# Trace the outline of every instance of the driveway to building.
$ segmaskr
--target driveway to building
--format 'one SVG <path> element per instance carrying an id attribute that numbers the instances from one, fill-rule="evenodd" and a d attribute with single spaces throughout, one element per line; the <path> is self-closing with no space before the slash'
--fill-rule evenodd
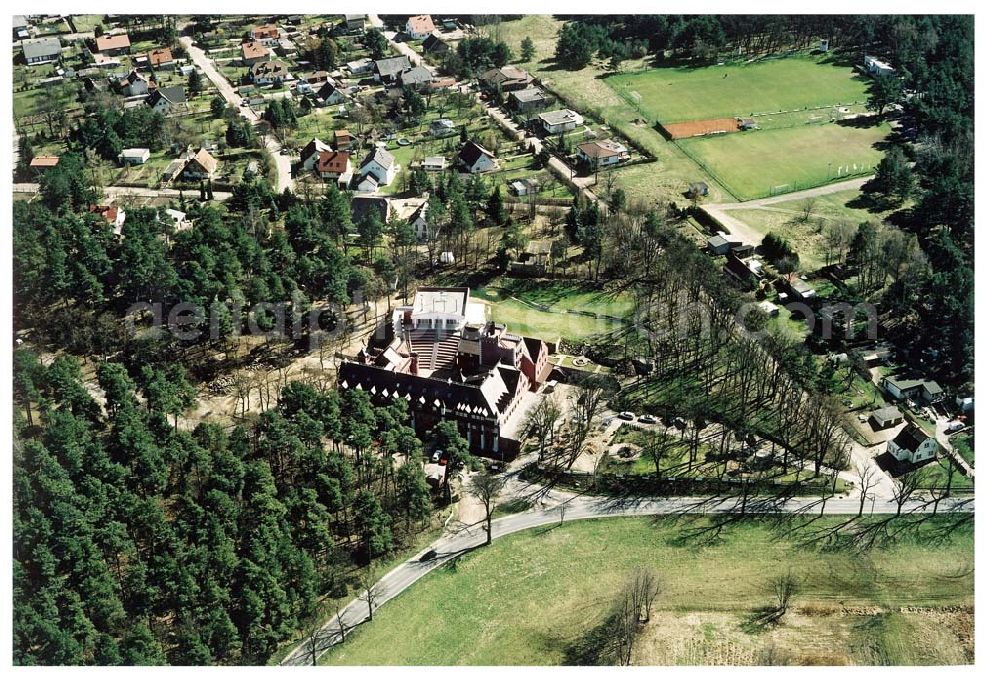
<path id="1" fill-rule="evenodd" d="M 192 37 L 184 36 L 181 41 L 192 60 L 205 74 L 228 103 L 236 107 L 241 115 L 252 123 L 257 124 L 262 120 L 257 113 L 243 104 L 243 99 L 230 84 L 226 77 L 217 70 L 213 61 L 201 48 L 194 46 Z M 286 188 L 294 189 L 291 171 L 291 159 L 282 153 L 282 146 L 272 134 L 264 134 L 263 139 L 265 148 L 274 160 L 277 174 L 275 185 L 275 190 L 282 193 Z"/>
<path id="2" fill-rule="evenodd" d="M 741 209 L 753 209 L 784 202 L 822 196 L 849 190 L 857 190 L 870 180 L 870 175 L 792 193 L 787 193 L 775 196 L 742 202 L 728 203 L 702 203 L 702 208 L 729 230 L 730 234 L 745 244 L 761 245 L 764 234 L 736 217 L 727 213 L 728 210 Z"/>
<path id="3" fill-rule="evenodd" d="M 491 529 L 495 538 L 540 526 L 571 520 L 625 516 L 645 516 L 671 514 L 710 515 L 739 512 L 740 499 L 736 498 L 635 498 L 623 499 L 579 495 L 543 507 L 495 520 Z M 439 539 L 428 549 L 401 564 L 384 576 L 373 588 L 372 597 L 374 610 L 401 593 L 427 573 L 454 558 L 485 545 L 484 525 L 463 526 L 465 527 Z M 280 665 L 293 666 L 311 665 L 342 640 L 341 622 L 344 636 L 368 620 L 369 608 L 367 600 L 356 598 L 320 629 L 286 655 Z M 855 499 L 830 499 L 825 502 L 818 498 L 792 498 L 781 502 L 771 501 L 761 505 L 757 499 L 746 513 L 767 514 L 817 514 L 853 516 L 859 512 L 859 501 Z M 973 500 L 945 499 L 939 505 L 938 512 L 974 512 Z M 882 514 L 896 514 L 896 504 L 877 499 L 867 511 Z M 911 499 L 904 507 L 904 511 L 922 513 L 931 511 L 933 507 L 918 499 Z"/>

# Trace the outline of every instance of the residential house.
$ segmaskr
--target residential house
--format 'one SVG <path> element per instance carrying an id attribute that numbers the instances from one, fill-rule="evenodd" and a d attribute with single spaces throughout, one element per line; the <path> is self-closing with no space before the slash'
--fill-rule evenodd
<path id="1" fill-rule="evenodd" d="M 346 31 L 349 32 L 364 31 L 367 17 L 367 14 L 345 14 L 343 26 Z"/>
<path id="2" fill-rule="evenodd" d="M 303 171 L 309 172 L 313 171 L 321 153 L 329 153 L 334 150 L 318 138 L 314 138 L 304 147 L 300 153 L 300 164 Z"/>
<path id="3" fill-rule="evenodd" d="M 331 78 L 330 74 L 324 70 L 319 70 L 317 71 L 311 71 L 303 72 L 298 76 L 299 80 L 304 81 L 312 85 L 322 84 Z"/>
<path id="4" fill-rule="evenodd" d="M 433 79 L 433 76 L 429 70 L 421 65 L 415 67 L 406 69 L 399 74 L 398 81 L 399 86 L 409 86 L 424 90 Z"/>
<path id="5" fill-rule="evenodd" d="M 385 149 L 384 145 L 376 145 L 368 154 L 360 164 L 358 170 L 359 175 L 365 179 L 372 177 L 376 181 L 378 186 L 388 185 L 392 183 L 399 168 L 393 155 Z"/>
<path id="6" fill-rule="evenodd" d="M 518 90 L 511 92 L 508 96 L 508 106 L 517 113 L 525 114 L 529 114 L 545 108 L 550 104 L 551 100 L 546 94 L 544 90 L 538 87 L 530 87 Z"/>
<path id="7" fill-rule="evenodd" d="M 409 17 L 407 21 L 404 29 L 407 35 L 413 40 L 423 40 L 429 36 L 436 30 L 432 19 L 430 15 L 423 14 Z"/>
<path id="8" fill-rule="evenodd" d="M 152 69 L 157 70 L 168 69 L 173 67 L 174 63 L 172 52 L 169 48 L 157 48 L 147 53 L 148 66 Z"/>
<path id="9" fill-rule="evenodd" d="M 270 51 L 266 46 L 261 43 L 254 41 L 241 44 L 241 51 L 242 61 L 244 65 L 250 66 L 263 61 L 270 59 Z"/>
<path id="10" fill-rule="evenodd" d="M 899 432 L 895 438 L 888 443 L 887 450 L 896 460 L 915 463 L 936 458 L 938 450 L 938 444 L 935 438 L 929 436 L 913 423 L 909 423 Z"/>
<path id="11" fill-rule="evenodd" d="M 121 151 L 118 157 L 120 164 L 125 165 L 142 165 L 149 161 L 150 156 L 150 152 L 148 148 L 129 148 Z"/>
<path id="12" fill-rule="evenodd" d="M 249 70 L 249 76 L 253 83 L 259 86 L 266 86 L 271 85 L 276 82 L 283 82 L 289 74 L 287 65 L 282 62 L 274 60 L 269 60 L 256 63 L 251 66 Z"/>
<path id="13" fill-rule="evenodd" d="M 137 71 L 133 71 L 126 77 L 118 82 L 118 88 L 120 93 L 126 96 L 138 96 L 148 94 L 149 90 L 149 80 Z"/>
<path id="14" fill-rule="evenodd" d="M 273 47 L 278 45 L 280 38 L 280 32 L 276 25 L 272 24 L 268 24 L 263 26 L 255 27 L 249 34 L 250 39 L 269 47 Z"/>
<path id="15" fill-rule="evenodd" d="M 481 75 L 479 81 L 483 90 L 502 93 L 525 89 L 533 84 L 534 80 L 527 72 L 515 66 L 508 65 L 498 68 L 489 69 Z"/>
<path id="16" fill-rule="evenodd" d="M 297 95 L 303 95 L 307 96 L 314 95 L 315 92 L 312 84 L 303 79 L 300 79 L 295 83 L 294 90 Z"/>
<path id="17" fill-rule="evenodd" d="M 217 168 L 218 162 L 206 149 L 202 148 L 187 161 L 182 174 L 185 178 L 195 180 L 211 180 L 214 176 Z"/>
<path id="18" fill-rule="evenodd" d="M 777 317 L 780 312 L 780 307 L 769 301 L 765 300 L 757 303 L 758 309 L 768 317 Z"/>
<path id="19" fill-rule="evenodd" d="M 109 56 L 121 56 L 130 53 L 131 45 L 130 40 L 128 35 L 124 33 L 107 34 L 97 37 L 95 41 L 96 45 L 96 51 Z"/>
<path id="20" fill-rule="evenodd" d="M 374 61 L 370 58 L 364 58 L 351 61 L 346 64 L 346 68 L 352 76 L 358 77 L 372 73 L 374 70 Z"/>
<path id="21" fill-rule="evenodd" d="M 903 413 L 895 406 L 886 406 L 873 411 L 869 418 L 873 429 L 882 429 L 898 425 L 903 422 Z"/>
<path id="22" fill-rule="evenodd" d="M 12 32 L 13 40 L 22 40 L 30 37 L 29 26 L 28 21 L 24 15 L 14 15 L 12 23 Z"/>
<path id="23" fill-rule="evenodd" d="M 380 185 L 378 180 L 373 174 L 366 174 L 361 180 L 354 189 L 356 192 L 365 194 L 378 192 Z"/>
<path id="24" fill-rule="evenodd" d="M 173 86 L 158 89 L 149 94 L 145 101 L 154 111 L 166 116 L 178 111 L 178 110 L 187 108 L 186 96 L 183 87 L 179 86 Z"/>
<path id="25" fill-rule="evenodd" d="M 763 264 L 758 258 L 754 257 L 743 259 L 729 251 L 726 262 L 722 271 L 742 287 L 753 291 L 760 287 L 763 276 Z"/>
<path id="26" fill-rule="evenodd" d="M 443 156 L 431 156 L 426 158 L 420 163 L 420 167 L 426 171 L 444 171 L 449 165 L 447 158 Z"/>
<path id="27" fill-rule="evenodd" d="M 340 129 L 334 131 L 334 137 L 333 150 L 349 150 L 353 148 L 354 142 L 354 138 L 347 129 Z"/>
<path id="28" fill-rule="evenodd" d="M 374 62 L 374 70 L 379 79 L 385 84 L 390 84 L 395 83 L 401 73 L 412 66 L 406 56 L 398 56 L 378 60 Z"/>
<path id="29" fill-rule="evenodd" d="M 583 123 L 583 117 L 574 111 L 569 109 L 562 109 L 554 111 L 541 113 L 538 118 L 543 129 L 549 134 L 557 134 L 573 130 L 579 125 Z"/>
<path id="30" fill-rule="evenodd" d="M 864 56 L 864 67 L 867 72 L 874 76 L 885 76 L 895 74 L 895 69 L 887 63 L 873 56 Z"/>
<path id="31" fill-rule="evenodd" d="M 89 211 L 100 216 L 111 227 L 116 235 L 120 235 L 126 217 L 124 209 L 113 205 L 91 205 Z"/>
<path id="32" fill-rule="evenodd" d="M 428 204 L 427 195 L 416 197 L 390 200 L 391 217 L 406 222 L 412 227 L 418 241 L 425 241 L 428 236 L 428 227 L 427 216 Z"/>
<path id="33" fill-rule="evenodd" d="M 32 39 L 22 40 L 21 47 L 24 58 L 27 64 L 31 65 L 49 63 L 58 60 L 61 55 L 61 43 L 59 37 L 47 37 Z"/>
<path id="34" fill-rule="evenodd" d="M 429 126 L 429 131 L 431 135 L 438 138 L 448 136 L 455 132 L 455 124 L 451 119 L 441 118 L 432 121 Z"/>
<path id="35" fill-rule="evenodd" d="M 175 159 L 168 164 L 161 175 L 161 183 L 170 183 L 178 177 L 184 169 L 188 161 L 187 156 L 183 158 Z"/>
<path id="36" fill-rule="evenodd" d="M 440 33 L 435 31 L 422 42 L 423 55 L 443 55 L 451 52 L 451 47 L 440 37 Z"/>
<path id="37" fill-rule="evenodd" d="M 349 186 L 353 177 L 353 169 L 349 153 L 345 151 L 321 151 L 315 164 L 315 172 L 325 181 L 333 180 L 345 188 Z"/>
<path id="38" fill-rule="evenodd" d="M 799 277 L 795 277 L 794 279 L 788 282 L 787 286 L 788 290 L 792 297 L 799 301 L 803 302 L 817 297 L 816 291 L 806 281 Z"/>
<path id="39" fill-rule="evenodd" d="M 499 166 L 496 156 L 475 142 L 468 140 L 462 148 L 457 157 L 458 164 L 463 167 L 469 172 L 473 174 L 481 173 L 496 170 Z"/>
<path id="40" fill-rule="evenodd" d="M 190 229 L 192 225 L 191 221 L 188 220 L 185 212 L 173 209 L 167 208 L 164 211 L 166 215 L 173 227 L 173 232 L 178 232 Z"/>
<path id="41" fill-rule="evenodd" d="M 882 377 L 882 385 L 891 396 L 899 400 L 912 399 L 927 405 L 941 401 L 944 396 L 942 388 L 934 381 L 922 379 L 903 379 L 890 376 Z"/>
<path id="42" fill-rule="evenodd" d="M 60 158 L 57 156 L 39 155 L 34 157 L 33 157 L 29 165 L 31 169 L 39 171 L 44 171 L 58 165 Z"/>
<path id="43" fill-rule="evenodd" d="M 317 92 L 316 95 L 317 103 L 322 106 L 337 105 L 345 102 L 349 100 L 350 96 L 347 90 L 337 86 L 336 82 L 332 80 L 327 80 Z"/>
<path id="44" fill-rule="evenodd" d="M 356 224 L 360 223 L 368 216 L 371 211 L 375 211 L 380 222 L 384 224 L 388 224 L 391 208 L 391 204 L 389 199 L 384 197 L 355 196 L 351 200 L 352 221 Z"/>
<path id="45" fill-rule="evenodd" d="M 630 155 L 626 147 L 622 144 L 609 139 L 583 143 L 577 146 L 577 156 L 579 160 L 592 168 L 604 167 L 618 164 L 630 160 Z"/>

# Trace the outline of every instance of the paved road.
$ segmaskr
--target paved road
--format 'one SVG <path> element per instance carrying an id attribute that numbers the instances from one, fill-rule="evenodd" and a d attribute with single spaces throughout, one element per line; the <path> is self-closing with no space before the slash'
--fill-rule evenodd
<path id="1" fill-rule="evenodd" d="M 872 178 L 866 176 L 801 191 L 743 202 L 729 203 L 706 203 L 701 206 L 705 211 L 725 226 L 734 237 L 746 244 L 760 245 L 765 234 L 727 212 L 736 209 L 753 209 L 789 201 L 821 196 L 848 190 L 857 190 Z"/>
<path id="2" fill-rule="evenodd" d="M 549 506 L 498 519 L 493 524 L 494 538 L 536 527 L 571 520 L 606 517 L 675 514 L 712 514 L 731 513 L 740 506 L 737 498 L 717 499 L 678 498 L 621 500 L 586 496 L 576 496 Z M 484 544 L 486 538 L 478 524 L 442 537 L 426 551 L 401 564 L 383 577 L 376 586 L 373 598 L 375 609 L 399 594 L 433 569 L 460 555 Z M 754 505 L 747 511 L 762 514 L 785 513 L 818 514 L 854 516 L 859 512 L 858 499 L 829 499 L 824 508 L 819 498 L 794 498 L 779 504 Z M 303 642 L 282 659 L 281 665 L 309 665 L 341 640 L 340 624 L 335 616 L 312 637 L 316 640 Z M 347 634 L 368 619 L 368 603 L 360 598 L 352 601 L 339 613 Z M 954 499 L 941 501 L 939 512 L 973 512 L 975 507 L 971 500 Z M 876 500 L 865 504 L 865 512 L 896 513 L 895 503 Z M 903 507 L 906 512 L 930 512 L 931 508 L 922 501 L 913 499 Z"/>
<path id="3" fill-rule="evenodd" d="M 213 61 L 201 48 L 194 46 L 192 37 L 184 36 L 181 40 L 193 62 L 199 67 L 216 87 L 226 101 L 237 108 L 243 117 L 255 124 L 260 123 L 260 116 L 250 108 L 243 105 L 243 99 L 230 84 L 226 77 L 217 70 Z M 294 189 L 294 184 L 291 173 L 291 160 L 288 156 L 283 154 L 281 145 L 272 134 L 267 134 L 263 137 L 265 149 L 274 160 L 277 171 L 275 186 L 276 191 L 281 192 L 287 188 Z"/>

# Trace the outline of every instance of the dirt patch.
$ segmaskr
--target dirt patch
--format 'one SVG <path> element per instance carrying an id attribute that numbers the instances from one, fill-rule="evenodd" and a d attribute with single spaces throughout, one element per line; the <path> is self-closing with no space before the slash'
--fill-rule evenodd
<path id="1" fill-rule="evenodd" d="M 664 126 L 666 130 L 672 139 L 678 139 L 722 133 L 739 132 L 739 124 L 735 118 L 716 119 L 670 123 Z"/>

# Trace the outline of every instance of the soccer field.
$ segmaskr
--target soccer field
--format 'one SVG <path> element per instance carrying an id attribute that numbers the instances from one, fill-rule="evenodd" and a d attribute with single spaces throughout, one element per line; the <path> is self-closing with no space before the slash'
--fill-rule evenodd
<path id="1" fill-rule="evenodd" d="M 743 201 L 780 193 L 806 189 L 845 177 L 871 173 L 884 154 L 873 146 L 889 134 L 889 126 L 884 123 L 867 127 L 857 127 L 834 123 L 684 139 L 677 142 L 680 147 L 710 172 L 730 192 Z"/>
<path id="2" fill-rule="evenodd" d="M 648 117 L 663 123 L 734 116 L 747 116 L 823 106 L 842 106 L 864 102 L 869 81 L 847 67 L 832 64 L 829 60 L 808 56 L 764 60 L 748 64 L 735 64 L 690 68 L 655 68 L 639 73 L 627 73 L 611 77 L 607 80 L 623 98 L 639 108 Z"/>

